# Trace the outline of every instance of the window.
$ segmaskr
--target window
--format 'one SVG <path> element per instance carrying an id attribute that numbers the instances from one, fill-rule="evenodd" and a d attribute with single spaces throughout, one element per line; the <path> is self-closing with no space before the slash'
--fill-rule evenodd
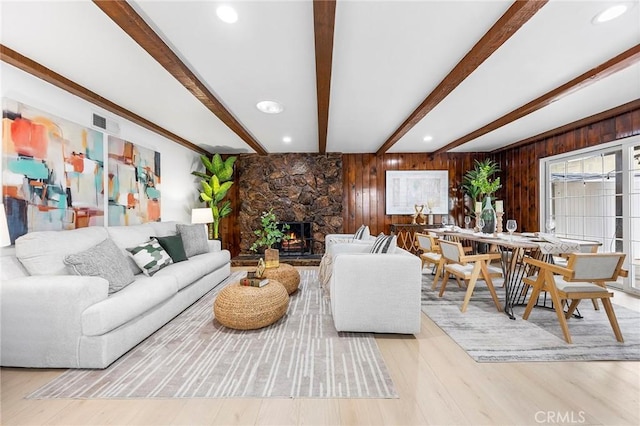
<path id="1" fill-rule="evenodd" d="M 541 165 L 545 182 L 541 191 L 543 212 L 541 219 L 540 229 L 545 229 L 550 218 L 555 222 L 555 230 L 558 235 L 601 242 L 599 252 L 627 252 L 625 269 L 629 269 L 629 279 L 619 281 L 620 289 L 632 292 L 640 292 L 640 137 L 635 137 L 613 143 L 552 157 L 542 160 Z"/>

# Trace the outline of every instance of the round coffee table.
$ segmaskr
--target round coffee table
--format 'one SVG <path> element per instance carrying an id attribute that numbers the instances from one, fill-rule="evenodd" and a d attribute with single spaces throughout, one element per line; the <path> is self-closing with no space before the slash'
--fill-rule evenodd
<path id="1" fill-rule="evenodd" d="M 284 286 L 276 280 L 270 279 L 269 283 L 263 287 L 242 286 L 239 282 L 233 283 L 222 289 L 217 296 L 214 302 L 213 309 L 215 319 L 225 327 L 243 330 L 258 329 L 274 323 L 286 313 L 289 302 L 289 296 Z"/>
<path id="2" fill-rule="evenodd" d="M 300 273 L 292 265 L 284 263 L 280 263 L 278 268 L 267 268 L 263 275 L 264 277 L 278 281 L 284 286 L 289 294 L 293 294 L 298 289 L 300 281 Z"/>

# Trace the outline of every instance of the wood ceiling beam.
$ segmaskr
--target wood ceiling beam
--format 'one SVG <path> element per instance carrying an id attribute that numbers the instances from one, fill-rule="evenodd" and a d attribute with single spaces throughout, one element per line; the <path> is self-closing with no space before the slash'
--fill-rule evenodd
<path id="1" fill-rule="evenodd" d="M 204 149 L 177 135 L 138 115 L 93 92 L 46 67 L 1 44 L 0 45 L 0 60 L 24 71 L 95 105 L 165 137 L 187 148 L 204 155 L 210 155 L 211 153 Z"/>
<path id="2" fill-rule="evenodd" d="M 329 113 L 331 76 L 336 4 L 335 0 L 314 0 L 313 4 L 314 18 L 315 48 L 316 74 L 317 102 L 318 126 L 318 134 L 319 152 L 322 154 L 326 153 L 327 137 Z"/>
<path id="3" fill-rule="evenodd" d="M 590 116 L 539 134 L 489 152 L 492 154 L 497 154 L 506 151 L 524 146 L 570 131 L 583 127 L 591 125 L 596 123 L 640 108 L 640 98 L 605 111 Z"/>
<path id="4" fill-rule="evenodd" d="M 519 119 L 549 105 L 554 102 L 576 91 L 584 88 L 592 84 L 632 65 L 640 60 L 640 43 L 624 52 L 543 95 L 484 126 L 454 141 L 435 151 L 434 154 L 442 153 L 468 142 Z"/>
<path id="5" fill-rule="evenodd" d="M 517 0 L 458 63 L 441 82 L 393 133 L 376 152 L 377 155 L 384 154 L 444 99 L 463 81 L 497 50 L 549 1 L 547 0 Z"/>
<path id="6" fill-rule="evenodd" d="M 131 6 L 125 0 L 94 0 L 93 2 L 126 33 L 146 51 L 204 105 L 257 153 L 263 155 L 267 153 L 265 149 L 244 127 L 233 115 L 197 77 Z"/>

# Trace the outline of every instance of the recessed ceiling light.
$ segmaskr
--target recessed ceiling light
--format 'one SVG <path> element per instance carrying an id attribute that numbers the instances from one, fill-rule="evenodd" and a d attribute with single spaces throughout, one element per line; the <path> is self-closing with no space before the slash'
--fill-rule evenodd
<path id="1" fill-rule="evenodd" d="M 257 109 L 264 113 L 271 114 L 276 114 L 281 113 L 284 109 L 283 105 L 278 102 L 270 100 L 264 100 L 266 101 L 261 101 L 256 104 Z"/>
<path id="2" fill-rule="evenodd" d="M 593 18 L 592 23 L 597 24 L 607 22 L 617 18 L 624 14 L 629 8 L 627 4 L 617 4 L 606 9 L 599 13 Z"/>
<path id="3" fill-rule="evenodd" d="M 292 138 L 288 136 L 286 136 L 282 138 L 283 142 L 286 143 L 290 143 L 292 142 Z"/>
<path id="4" fill-rule="evenodd" d="M 238 19 L 238 15 L 236 11 L 231 7 L 227 5 L 223 5 L 216 8 L 216 13 L 219 19 L 226 23 L 235 23 Z"/>
<path id="5" fill-rule="evenodd" d="M 425 135 L 427 136 L 424 136 L 423 141 L 428 142 L 433 140 L 433 136 L 429 135 Z"/>

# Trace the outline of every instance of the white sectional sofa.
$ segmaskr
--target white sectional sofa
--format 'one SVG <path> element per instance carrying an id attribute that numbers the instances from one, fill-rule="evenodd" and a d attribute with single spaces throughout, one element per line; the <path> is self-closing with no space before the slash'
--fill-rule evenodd
<path id="1" fill-rule="evenodd" d="M 150 276 L 141 273 L 133 261 L 126 266 L 137 272 L 132 283 L 120 290 L 109 295 L 109 282 L 102 277 L 73 275 L 63 261 L 67 255 L 84 251 L 109 238 L 121 249 L 129 248 L 149 240 L 152 235 L 160 237 L 177 234 L 175 221 L 131 226 L 103 227 L 92 227 L 66 231 L 32 232 L 18 239 L 15 248 L 2 249 L 2 278 L 0 298 L 0 365 L 14 367 L 69 368 L 105 368 L 118 358 L 173 318 L 230 275 L 230 252 L 221 249 L 218 241 L 208 241 L 209 252 L 192 256 L 187 260 L 169 265 Z"/>
<path id="2" fill-rule="evenodd" d="M 421 330 L 421 262 L 418 257 L 398 247 L 387 253 L 370 253 L 375 238 L 349 241 L 349 235 L 339 234 L 326 235 L 326 251 L 329 255 L 330 269 L 327 273 L 325 284 L 328 288 L 334 324 L 337 331 L 386 333 L 415 334 Z"/>

